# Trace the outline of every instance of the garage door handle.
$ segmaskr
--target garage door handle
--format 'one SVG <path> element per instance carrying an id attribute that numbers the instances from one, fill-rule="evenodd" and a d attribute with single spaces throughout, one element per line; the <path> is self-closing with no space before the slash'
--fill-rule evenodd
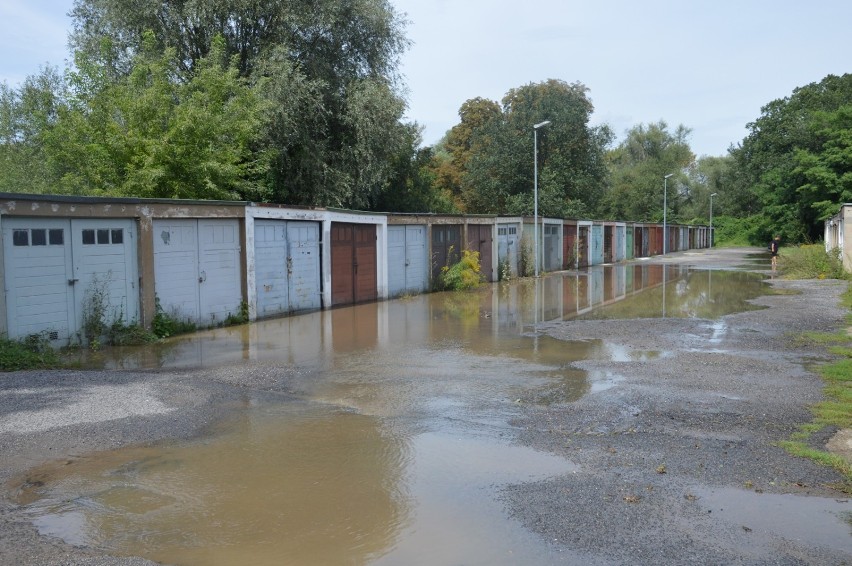
<path id="1" fill-rule="evenodd" d="M 77 281 L 78 283 L 79 279 L 74 278 L 76 279 L 69 279 L 68 281 L 68 285 L 70 286 L 74 286 Z"/>
<path id="2" fill-rule="evenodd" d="M 206 271 L 202 271 L 201 274 L 198 279 L 199 283 L 202 283 L 206 281 Z"/>

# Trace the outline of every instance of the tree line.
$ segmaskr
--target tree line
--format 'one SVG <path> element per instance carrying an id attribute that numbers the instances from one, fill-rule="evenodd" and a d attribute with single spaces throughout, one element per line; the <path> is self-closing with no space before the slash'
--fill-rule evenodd
<path id="1" fill-rule="evenodd" d="M 137 0 L 75 0 L 70 41 L 74 64 L 63 71 L 45 67 L 15 88 L 0 84 L 0 190 L 9 192 L 203 199 L 230 199 L 385 211 L 533 214 L 533 124 L 550 122 L 537 131 L 539 210 L 542 215 L 660 222 L 662 218 L 662 178 L 669 173 L 668 216 L 674 222 L 707 223 L 713 194 L 715 222 L 736 240 L 758 244 L 777 232 L 792 243 L 820 237 L 822 220 L 852 197 L 852 75 L 830 76 L 765 105 L 742 141 L 730 147 L 727 155 L 695 157 L 689 145 L 690 129 L 661 121 L 633 126 L 618 143 L 610 127 L 590 125 L 594 109 L 587 86 L 553 79 L 512 88 L 499 102 L 475 96 L 461 105 L 458 121 L 435 146 L 423 147 L 419 124 L 403 120 L 406 107 L 398 60 L 408 46 L 404 19 L 387 0 Z"/>

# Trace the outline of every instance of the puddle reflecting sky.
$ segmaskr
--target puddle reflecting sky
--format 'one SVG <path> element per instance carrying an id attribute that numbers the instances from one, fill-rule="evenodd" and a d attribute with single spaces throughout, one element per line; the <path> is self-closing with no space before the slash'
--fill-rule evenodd
<path id="1" fill-rule="evenodd" d="M 602 266 L 579 274 L 556 274 L 537 280 L 495 284 L 473 293 L 442 293 L 339 309 L 208 331 L 147 347 L 109 351 L 90 361 L 91 366 L 112 368 L 215 367 L 256 361 L 298 367 L 304 377 L 294 385 L 299 401 L 277 403 L 245 393 L 233 414 L 206 437 L 191 442 L 121 450 L 41 467 L 22 478 L 18 501 L 27 506 L 41 532 L 124 555 L 137 555 L 174 564 L 401 564 L 462 563 L 512 564 L 553 562 L 552 549 L 507 518 L 493 494 L 497 485 L 539 479 L 576 470 L 571 462 L 507 443 L 508 421 L 518 410 L 517 402 L 564 403 L 617 386 L 623 377 L 615 374 L 588 374 L 571 364 L 592 358 L 631 361 L 658 358 L 662 352 L 636 352 L 602 341 L 563 342 L 534 334 L 535 323 L 575 318 L 716 317 L 754 307 L 746 301 L 768 291 L 761 278 L 739 272 L 695 271 L 676 266 Z"/>

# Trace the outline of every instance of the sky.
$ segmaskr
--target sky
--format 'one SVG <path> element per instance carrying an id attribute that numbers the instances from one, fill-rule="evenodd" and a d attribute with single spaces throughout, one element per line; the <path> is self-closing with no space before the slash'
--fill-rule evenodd
<path id="1" fill-rule="evenodd" d="M 584 0 L 389 0 L 408 22 L 405 33 L 412 43 L 400 62 L 409 107 L 406 118 L 423 126 L 423 144 L 432 145 L 459 121 L 458 110 L 465 101 L 479 96 L 499 102 L 510 89 L 551 79 L 584 83 L 594 106 L 592 125 L 609 124 L 620 142 L 629 128 L 664 120 L 672 131 L 681 124 L 692 130 L 689 141 L 695 155 L 723 155 L 747 134 L 746 125 L 760 116 L 761 107 L 773 100 L 789 96 L 795 88 L 852 71 L 852 3 L 847 0 Z M 63 67 L 68 59 L 67 36 L 72 22 L 67 16 L 74 0 L 1 0 L 0 11 L 0 80 L 14 86 L 46 64 Z"/>

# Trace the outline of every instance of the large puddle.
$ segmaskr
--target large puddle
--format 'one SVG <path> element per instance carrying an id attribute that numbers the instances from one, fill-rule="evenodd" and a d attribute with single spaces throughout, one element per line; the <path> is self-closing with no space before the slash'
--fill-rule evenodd
<path id="1" fill-rule="evenodd" d="M 576 318 L 696 317 L 712 321 L 725 314 L 755 308 L 748 300 L 769 292 L 759 276 L 742 272 L 696 271 L 677 266 L 604 266 L 579 274 L 556 274 L 538 280 L 495 284 L 475 293 L 442 293 L 321 312 L 198 333 L 145 348 L 115 350 L 87 362 L 94 367 L 121 368 L 191 367 L 212 368 L 249 362 L 296 369 L 299 378 L 292 386 L 299 400 L 283 402 L 270 395 L 244 390 L 231 414 L 204 437 L 193 441 L 132 448 L 52 463 L 30 471 L 17 487 L 17 495 L 42 533 L 119 555 L 136 555 L 171 564 L 418 564 L 451 563 L 508 564 L 554 562 L 554 550 L 509 519 L 495 497 L 498 486 L 576 472 L 572 462 L 511 444 L 510 418 L 518 411 L 518 402 L 564 403 L 617 384 L 620 376 L 587 374 L 571 365 L 584 359 L 641 359 L 666 354 L 661 352 L 627 352 L 603 341 L 561 342 L 534 333 L 535 323 Z"/>

